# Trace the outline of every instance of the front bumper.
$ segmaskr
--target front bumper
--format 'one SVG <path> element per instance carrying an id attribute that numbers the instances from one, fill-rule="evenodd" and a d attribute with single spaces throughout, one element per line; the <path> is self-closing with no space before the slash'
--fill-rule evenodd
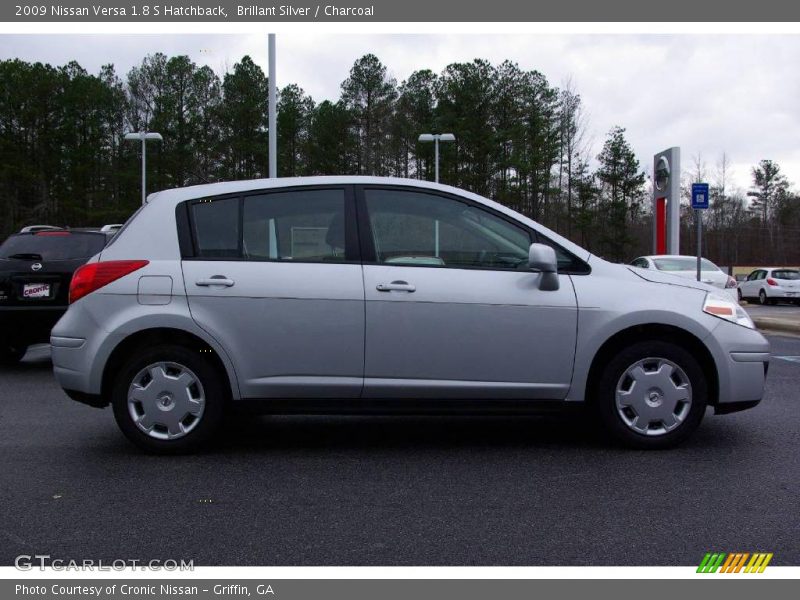
<path id="1" fill-rule="evenodd" d="M 716 414 L 724 414 L 755 407 L 763 398 L 770 357 L 769 342 L 758 331 L 723 321 L 713 330 L 706 342 L 716 362 L 718 377 L 718 395 L 715 407 Z"/>

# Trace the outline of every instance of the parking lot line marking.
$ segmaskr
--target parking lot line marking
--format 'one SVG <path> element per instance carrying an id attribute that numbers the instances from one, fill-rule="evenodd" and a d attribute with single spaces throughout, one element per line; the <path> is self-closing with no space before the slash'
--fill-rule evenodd
<path id="1" fill-rule="evenodd" d="M 791 362 L 800 363 L 800 356 L 781 356 L 777 355 L 772 358 L 775 358 Z"/>

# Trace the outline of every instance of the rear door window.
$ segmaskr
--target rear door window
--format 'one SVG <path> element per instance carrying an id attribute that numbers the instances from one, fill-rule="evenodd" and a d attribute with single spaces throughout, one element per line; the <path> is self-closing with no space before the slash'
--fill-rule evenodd
<path id="1" fill-rule="evenodd" d="M 243 213 L 243 257 L 247 260 L 262 260 L 308 262 L 345 262 L 346 230 L 345 192 L 341 189 L 314 189 L 266 193 L 244 197 Z"/>

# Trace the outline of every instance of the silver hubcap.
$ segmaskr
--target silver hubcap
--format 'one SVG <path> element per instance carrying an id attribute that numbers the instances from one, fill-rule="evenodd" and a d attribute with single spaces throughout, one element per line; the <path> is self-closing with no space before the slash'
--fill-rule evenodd
<path id="1" fill-rule="evenodd" d="M 635 363 L 628 368 L 619 379 L 616 390 L 616 408 L 621 419 L 632 430 L 640 434 L 651 436 L 663 435 L 677 428 L 687 417 L 691 408 L 692 396 L 691 384 L 687 374 L 676 364 L 664 358 L 646 358 Z"/>
<path id="2" fill-rule="evenodd" d="M 199 378 L 187 367 L 174 362 L 159 362 L 147 366 L 134 377 L 128 391 L 128 411 L 133 421 L 140 430 L 151 437 L 163 440 L 172 440 L 185 436 L 195 428 L 201 421 L 205 405 L 205 394 Z"/>

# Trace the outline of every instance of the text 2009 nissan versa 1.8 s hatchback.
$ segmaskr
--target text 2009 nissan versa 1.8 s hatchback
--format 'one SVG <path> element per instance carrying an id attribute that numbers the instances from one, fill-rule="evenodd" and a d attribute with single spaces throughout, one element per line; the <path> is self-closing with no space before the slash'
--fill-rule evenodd
<path id="1" fill-rule="evenodd" d="M 520 411 L 585 403 L 612 437 L 637 448 L 663 448 L 684 440 L 698 425 L 710 405 L 720 414 L 754 407 L 762 398 L 770 346 L 738 304 L 709 286 L 659 272 L 608 263 L 506 207 L 456 188 L 412 180 L 352 177 L 326 177 L 221 183 L 155 193 L 107 247 L 74 275 L 70 291 L 70 307 L 51 333 L 55 376 L 71 397 L 99 408 L 110 404 L 124 434 L 144 449 L 163 452 L 187 450 L 210 438 L 226 409 L 258 402 L 266 413 Z"/>

